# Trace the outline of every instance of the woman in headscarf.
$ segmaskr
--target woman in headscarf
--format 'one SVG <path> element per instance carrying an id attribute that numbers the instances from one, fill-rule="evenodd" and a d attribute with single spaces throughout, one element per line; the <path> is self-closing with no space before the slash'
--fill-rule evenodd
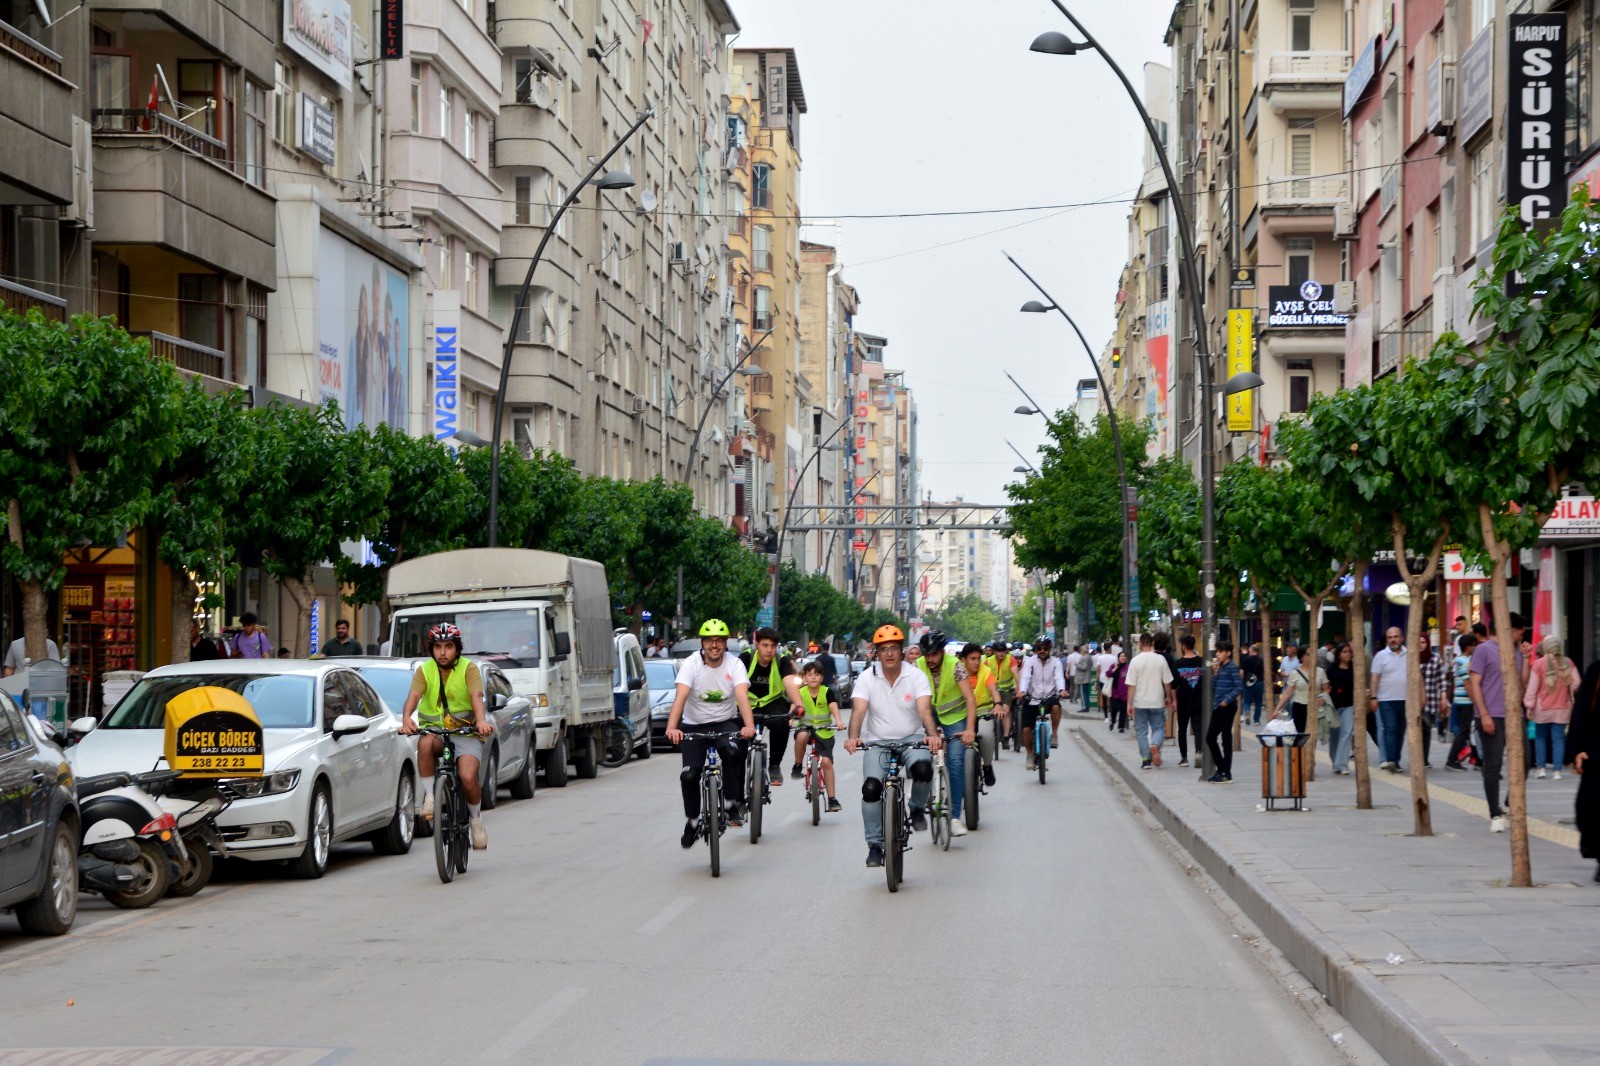
<path id="1" fill-rule="evenodd" d="M 1536 778 L 1545 778 L 1548 767 L 1557 781 L 1565 764 L 1565 746 L 1566 734 L 1580 679 L 1576 666 L 1563 653 L 1562 641 L 1553 635 L 1540 643 L 1541 656 L 1533 664 L 1523 701 L 1535 728 L 1535 750 Z"/>

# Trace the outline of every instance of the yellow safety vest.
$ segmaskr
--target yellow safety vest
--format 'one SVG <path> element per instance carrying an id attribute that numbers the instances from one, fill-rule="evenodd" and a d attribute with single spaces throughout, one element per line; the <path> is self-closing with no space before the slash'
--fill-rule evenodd
<path id="1" fill-rule="evenodd" d="M 933 708 L 941 725 L 953 725 L 965 722 L 966 714 L 966 704 L 964 695 L 954 677 L 955 661 L 947 652 L 943 658 L 939 680 L 935 683 L 926 656 L 919 659 L 917 665 L 928 679 L 934 691 Z"/>
<path id="2" fill-rule="evenodd" d="M 750 702 L 753 710 L 759 710 L 786 696 L 780 673 L 780 659 L 779 655 L 774 655 L 770 668 L 768 688 L 766 696 L 758 697 L 750 696 Z M 752 652 L 751 657 L 746 664 L 748 670 L 753 671 L 757 665 L 756 655 Z"/>
<path id="3" fill-rule="evenodd" d="M 809 687 L 802 685 L 800 692 L 803 709 L 801 725 L 811 727 L 819 738 L 828 739 L 835 735 L 835 731 L 832 727 L 833 718 L 828 708 L 831 697 L 829 687 L 821 686 L 816 697 L 812 697 Z"/>
<path id="4" fill-rule="evenodd" d="M 980 666 L 979 672 L 974 681 L 974 692 L 977 709 L 980 713 L 994 705 L 994 701 L 990 694 L 990 684 L 994 679 L 994 673 L 989 662 L 985 660 Z"/>
<path id="5" fill-rule="evenodd" d="M 430 658 L 420 666 L 426 685 L 418 704 L 417 715 L 419 726 L 438 728 L 460 728 L 474 723 L 475 714 L 467 684 L 467 671 L 471 661 L 460 657 L 443 684 L 443 701 L 441 701 L 441 675 L 438 663 Z M 447 704 L 450 716 L 446 722 L 444 711 Z"/>
<path id="6" fill-rule="evenodd" d="M 1003 688 L 1014 688 L 1016 683 L 1012 668 L 1010 654 L 1008 652 L 992 657 L 992 661 L 997 686 Z"/>

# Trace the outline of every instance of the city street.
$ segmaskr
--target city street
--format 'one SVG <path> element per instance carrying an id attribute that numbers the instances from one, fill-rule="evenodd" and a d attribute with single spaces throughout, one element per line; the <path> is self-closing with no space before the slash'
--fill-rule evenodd
<path id="1" fill-rule="evenodd" d="M 1046 787 L 1023 775 L 1020 756 L 1004 755 L 979 829 L 940 854 L 920 834 L 898 896 L 863 861 L 857 759 L 843 758 L 842 812 L 812 828 L 797 781 L 777 789 L 762 842 L 753 847 L 742 830 L 725 837 L 722 878 L 710 878 L 705 847 L 678 848 L 677 756 L 664 753 L 522 803 L 506 799 L 486 817 L 492 844 L 452 886 L 438 883 L 428 839 L 403 858 L 377 858 L 365 845 L 340 848 L 326 879 L 301 883 L 264 869 L 236 870 L 192 901 L 165 901 L 149 912 L 121 912 L 87 897 L 75 930 L 60 940 L 23 939 L 11 917 L 0 918 L 0 988 L 6 1048 L 168 1048 L 143 1055 L 0 1051 L 0 1064 L 423 1062 L 778 1062 L 954 1063 L 971 1061 L 1176 1063 L 1365 1061 L 1343 1022 L 1322 1004 L 1315 1015 L 1272 971 L 1069 731 Z"/>

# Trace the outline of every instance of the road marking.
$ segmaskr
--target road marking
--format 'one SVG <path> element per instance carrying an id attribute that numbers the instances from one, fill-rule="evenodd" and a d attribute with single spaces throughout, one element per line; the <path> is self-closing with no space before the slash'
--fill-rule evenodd
<path id="1" fill-rule="evenodd" d="M 641 926 L 638 931 L 641 935 L 652 936 L 662 931 L 693 904 L 694 896 L 684 896 L 676 899 L 670 903 L 656 915 Z"/>
<path id="2" fill-rule="evenodd" d="M 342 1057 L 346 1049 L 323 1047 L 299 1047 L 275 1045 L 238 1046 L 216 1045 L 195 1046 L 129 1047 L 77 1047 L 67 1046 L 8 1049 L 2 1061 L 14 1061 L 32 1066 L 170 1066 L 174 1063 L 201 1062 L 242 1066 L 270 1063 L 274 1066 L 322 1066 Z"/>
<path id="3" fill-rule="evenodd" d="M 36 950 L 15 955 L 9 954 L 0 965 L 2 971 L 77 951 L 100 939 L 108 938 L 121 932 L 170 919 L 176 915 L 187 916 L 219 899 L 224 899 L 242 890 L 254 887 L 251 883 L 208 887 L 205 896 L 176 901 L 168 899 L 160 909 L 123 911 L 98 921 L 59 940 L 44 943 Z"/>
<path id="4" fill-rule="evenodd" d="M 794 823 L 798 821 L 806 814 L 800 811 L 794 811 L 787 815 L 780 821 L 780 825 L 786 825 Z"/>
<path id="5" fill-rule="evenodd" d="M 512 1060 L 544 1031 L 557 1022 L 561 1016 L 579 1003 L 587 994 L 586 988 L 568 987 L 563 989 L 535 1011 L 524 1021 L 511 1029 L 479 1057 L 481 1062 L 504 1062 Z"/>

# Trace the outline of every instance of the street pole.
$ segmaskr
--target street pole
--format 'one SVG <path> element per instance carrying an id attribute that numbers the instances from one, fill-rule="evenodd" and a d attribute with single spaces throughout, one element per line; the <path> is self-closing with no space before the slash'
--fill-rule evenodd
<path id="1" fill-rule="evenodd" d="M 1118 475 L 1122 540 L 1122 629 L 1125 649 L 1135 648 L 1132 601 L 1137 585 L 1136 532 L 1133 527 L 1134 500 L 1129 486 L 1119 420 L 1111 400 L 1110 391 L 1095 354 L 1075 320 L 1009 253 L 1003 253 L 1012 264 L 1048 302 L 1048 306 L 1039 307 L 1033 300 L 1023 310 L 1056 311 L 1065 319 L 1080 341 L 1098 380 L 1112 434 Z M 1049 417 L 1034 403 L 1035 409 L 1050 422 Z"/>
<path id="2" fill-rule="evenodd" d="M 1182 276 L 1194 333 L 1202 400 L 1200 452 L 1201 524 L 1201 567 L 1202 655 L 1210 653 L 1215 629 L 1215 478 L 1214 431 L 1216 396 L 1209 343 L 1201 305 L 1203 293 L 1189 216 L 1170 160 L 1152 118 L 1122 68 L 1060 0 L 1050 0 L 1084 38 L 1086 46 L 1096 51 L 1116 75 L 1141 118 L 1166 180 L 1181 248 Z M 1035 50 L 1069 55 L 1083 48 L 1059 34 L 1045 34 L 1034 41 Z M 1201 670 L 1202 736 L 1208 731 L 1212 710 L 1212 671 Z M 1215 772 L 1208 749 L 1202 748 L 1200 777 L 1203 781 Z"/>
<path id="3" fill-rule="evenodd" d="M 779 594 L 784 545 L 794 500 L 812 463 L 817 460 L 830 443 L 848 426 L 848 422 L 841 422 L 837 428 L 812 451 L 798 473 L 795 483 L 788 496 L 779 529 L 772 587 L 773 617 L 772 626 L 777 629 L 779 612 Z"/>
<path id="4" fill-rule="evenodd" d="M 510 326 L 507 331 L 495 400 L 490 463 L 487 544 L 490 548 L 498 546 L 499 465 L 503 433 L 503 412 L 515 348 L 535 272 L 562 217 L 625 144 L 654 116 L 653 106 L 641 112 L 633 124 L 593 166 L 562 202 L 546 225 L 514 302 Z M 596 185 L 601 191 L 629 187 L 634 183 L 630 175 L 612 171 Z"/>
<path id="5" fill-rule="evenodd" d="M 741 370 L 752 356 L 765 344 L 772 334 L 772 329 L 762 334 L 760 340 L 753 344 L 746 343 L 746 349 L 724 377 L 716 383 L 699 420 L 686 454 L 685 477 L 693 486 L 691 465 L 696 461 L 698 444 L 706 422 L 718 396 L 731 378 Z"/>

